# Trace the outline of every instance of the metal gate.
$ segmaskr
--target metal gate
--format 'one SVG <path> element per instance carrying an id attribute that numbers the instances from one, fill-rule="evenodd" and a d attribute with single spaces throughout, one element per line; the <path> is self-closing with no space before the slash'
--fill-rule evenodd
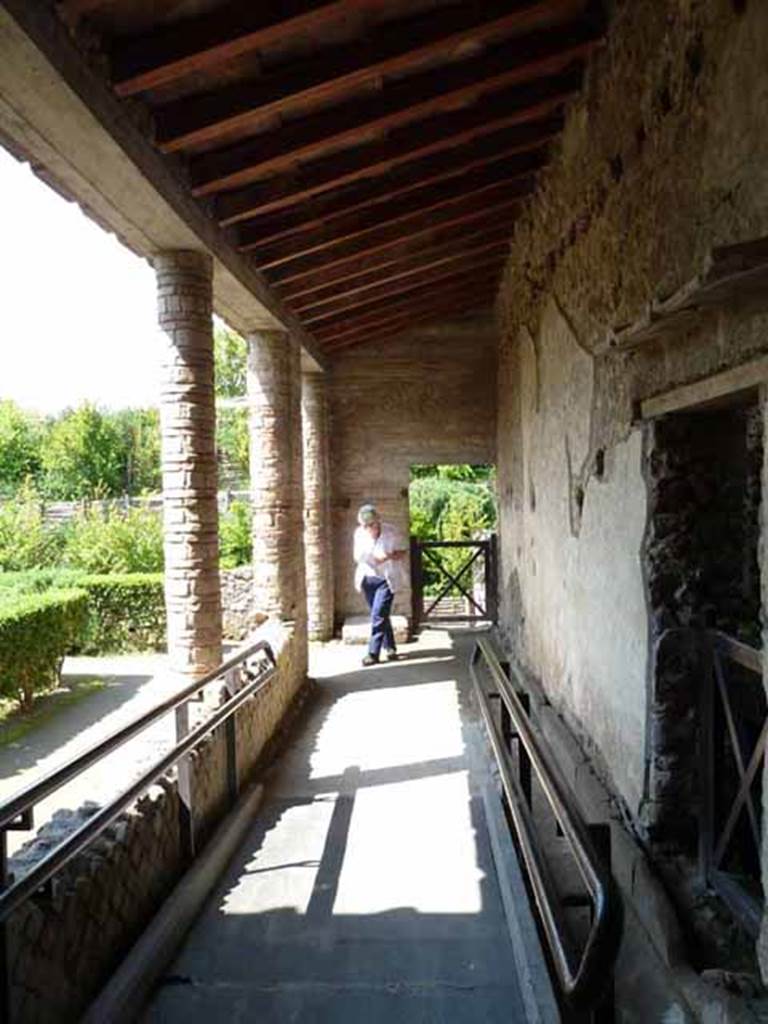
<path id="1" fill-rule="evenodd" d="M 424 623 L 497 622 L 497 539 L 495 534 L 486 539 L 461 541 L 424 541 L 411 537 L 412 622 L 414 632 Z"/>

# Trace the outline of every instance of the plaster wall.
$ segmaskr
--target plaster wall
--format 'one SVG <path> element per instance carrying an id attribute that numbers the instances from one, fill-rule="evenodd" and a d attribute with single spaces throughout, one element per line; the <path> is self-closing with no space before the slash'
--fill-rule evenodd
<path id="1" fill-rule="evenodd" d="M 335 358 L 329 374 L 330 435 L 335 573 L 335 610 L 337 620 L 364 610 L 364 600 L 353 588 L 352 541 L 358 507 L 367 500 L 376 504 L 385 519 L 395 525 L 408 538 L 408 486 L 412 464 L 491 463 L 495 461 L 495 329 L 488 320 L 465 319 L 406 334 L 382 345 L 353 347 Z M 397 596 L 396 612 L 410 615 L 410 589 Z"/>
<path id="2" fill-rule="evenodd" d="M 508 644 L 596 756 L 608 782 L 641 825 L 648 784 L 653 617 L 648 613 L 641 559 L 648 504 L 644 459 L 652 435 L 638 415 L 642 400 L 748 362 L 768 348 L 768 319 L 736 300 L 671 332 L 632 346 L 621 340 L 621 329 L 642 319 L 648 306 L 673 294 L 704 271 L 713 248 L 768 237 L 768 77 L 768 11 L 763 3 L 722 0 L 644 0 L 614 4 L 606 45 L 593 57 L 582 94 L 569 108 L 564 135 L 550 166 L 540 174 L 538 193 L 517 222 L 500 294 L 498 455 L 501 524 L 501 622 Z"/>

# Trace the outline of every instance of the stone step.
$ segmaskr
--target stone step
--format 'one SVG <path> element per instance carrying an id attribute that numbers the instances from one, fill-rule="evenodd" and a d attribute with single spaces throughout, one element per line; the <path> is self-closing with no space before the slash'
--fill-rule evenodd
<path id="1" fill-rule="evenodd" d="M 368 644 L 370 632 L 370 618 L 366 615 L 347 616 L 343 624 L 341 637 L 344 643 L 351 644 Z M 392 615 L 391 620 L 396 644 L 407 642 L 409 637 L 409 622 L 406 615 Z"/>

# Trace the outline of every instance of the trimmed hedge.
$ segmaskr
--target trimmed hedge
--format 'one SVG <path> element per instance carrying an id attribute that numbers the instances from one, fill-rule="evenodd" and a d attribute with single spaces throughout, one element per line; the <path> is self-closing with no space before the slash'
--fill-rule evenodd
<path id="1" fill-rule="evenodd" d="M 88 618 L 88 596 L 82 590 L 50 590 L 41 594 L 15 594 L 6 589 L 0 597 L 0 695 L 19 701 L 27 709 L 32 703 L 35 694 L 53 688 L 58 683 L 61 664 L 65 654 L 75 646 L 84 634 Z"/>
<path id="2" fill-rule="evenodd" d="M 86 654 L 155 650 L 164 650 L 166 642 L 166 617 L 162 574 L 158 573 L 135 574 L 85 575 L 76 584 L 88 594 L 89 619 L 81 650 Z"/>
<path id="3" fill-rule="evenodd" d="M 148 573 L 95 575 L 76 570 L 56 569 L 45 569 L 14 573 L 0 573 L 0 607 L 6 594 L 29 595 L 47 593 L 52 588 L 76 588 L 85 592 L 88 598 L 88 612 L 87 621 L 75 649 L 83 654 L 123 653 L 132 651 L 163 650 L 166 642 L 166 624 L 162 573 Z"/>

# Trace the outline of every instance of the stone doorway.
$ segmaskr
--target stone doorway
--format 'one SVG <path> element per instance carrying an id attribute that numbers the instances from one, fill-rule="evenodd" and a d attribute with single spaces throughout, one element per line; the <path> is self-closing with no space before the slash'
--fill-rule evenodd
<path id="1" fill-rule="evenodd" d="M 644 818 L 649 840 L 665 868 L 673 868 L 671 881 L 692 914 L 687 916 L 695 934 L 700 923 L 698 912 L 716 890 L 741 930 L 754 934 L 762 905 L 760 838 L 762 830 L 762 753 L 767 708 L 758 652 L 761 647 L 759 546 L 763 431 L 762 407 L 757 390 L 751 390 L 711 405 L 659 417 L 648 429 L 649 516 L 644 555 L 654 657 L 651 669 L 651 708 L 648 742 L 648 798 Z M 721 960 L 709 943 L 701 944 L 702 961 Z M 719 913 L 709 905 L 704 917 Z M 708 928 L 715 939 L 719 930 Z"/>

